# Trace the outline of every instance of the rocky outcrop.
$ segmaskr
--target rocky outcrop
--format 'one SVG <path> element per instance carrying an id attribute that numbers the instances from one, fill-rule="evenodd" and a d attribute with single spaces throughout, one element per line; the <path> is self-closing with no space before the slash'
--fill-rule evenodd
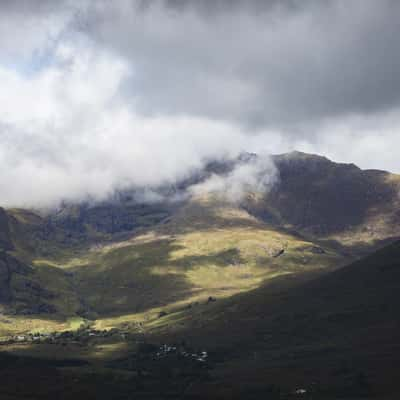
<path id="1" fill-rule="evenodd" d="M 60 210 L 46 217 L 46 227 L 49 232 L 60 231 L 64 233 L 64 240 L 68 240 L 72 238 L 88 238 L 92 235 L 99 235 L 104 234 L 109 235 L 129 232 L 141 227 L 151 226 L 165 219 L 169 214 L 168 206 L 162 204 L 158 205 L 146 204 L 136 204 L 132 205 L 121 203 L 117 204 L 104 202 L 105 203 L 90 205 L 73 205 L 63 206 Z"/>

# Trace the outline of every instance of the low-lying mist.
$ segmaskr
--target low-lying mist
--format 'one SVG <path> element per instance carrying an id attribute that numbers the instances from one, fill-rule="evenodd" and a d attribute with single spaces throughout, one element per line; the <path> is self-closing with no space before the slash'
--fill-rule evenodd
<path id="1" fill-rule="evenodd" d="M 240 202 L 247 193 L 252 192 L 266 192 L 274 185 L 278 178 L 278 171 L 270 156 L 266 154 L 260 155 L 255 155 L 251 154 L 240 157 L 229 172 L 225 174 L 212 173 L 208 178 L 201 182 L 192 186 L 188 190 L 191 195 L 199 196 L 210 193 L 216 194 L 226 200 L 235 203 Z"/>
<path id="2" fill-rule="evenodd" d="M 88 194 L 84 197 L 79 197 L 69 200 L 62 199 L 46 206 L 39 206 L 40 211 L 51 212 L 58 208 L 81 203 L 88 207 L 104 204 L 121 204 L 125 205 L 140 204 L 172 204 L 210 195 L 214 196 L 226 202 L 239 203 L 250 193 L 267 193 L 279 178 L 279 174 L 269 154 L 260 155 L 245 153 L 241 153 L 240 155 L 228 158 L 209 160 L 199 167 L 191 169 L 191 173 L 182 174 L 182 178 L 162 182 L 162 184 L 154 185 L 144 185 L 140 186 L 136 184 L 117 189 L 102 196 L 95 197 Z"/>

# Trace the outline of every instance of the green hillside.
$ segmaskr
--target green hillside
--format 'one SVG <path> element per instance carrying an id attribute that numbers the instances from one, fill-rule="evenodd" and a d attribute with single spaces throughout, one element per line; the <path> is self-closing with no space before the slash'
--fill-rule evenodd
<path id="1" fill-rule="evenodd" d="M 204 302 L 210 297 L 221 299 L 259 287 L 264 281 L 283 275 L 303 273 L 336 266 L 344 261 L 344 257 L 328 248 L 322 248 L 310 242 L 259 221 L 244 211 L 216 198 L 202 198 L 190 202 L 183 207 L 167 222 L 149 229 L 143 228 L 130 239 L 96 245 L 67 247 L 54 240 L 49 242 L 48 252 L 38 251 L 30 253 L 16 240 L 17 253 L 29 260 L 32 272 L 31 279 L 51 293 L 48 302 L 53 309 L 44 311 L 38 321 L 38 329 L 43 319 L 57 319 L 61 322 L 75 316 L 95 321 L 98 326 L 107 327 L 156 318 L 160 311 L 168 312 L 199 302 Z M 28 327 L 29 317 L 24 317 Z M 33 311 L 29 314 L 39 314 Z"/>

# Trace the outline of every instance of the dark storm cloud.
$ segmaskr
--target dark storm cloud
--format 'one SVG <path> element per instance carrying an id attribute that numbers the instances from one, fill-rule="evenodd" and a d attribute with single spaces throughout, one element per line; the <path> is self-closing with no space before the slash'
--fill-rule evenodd
<path id="1" fill-rule="evenodd" d="M 400 25 L 400 2 L 393 0 L 329 0 L 325 1 L 305 0 L 129 0 L 112 1 L 66 0 L 58 2 L 47 0 L 4 0 L 1 4 L 1 25 L 8 29 L 10 23 L 14 25 L 16 34 L 11 42 L 5 33 L 0 40 L 0 48 L 8 59 L 17 52 L 40 51 L 44 41 L 55 40 L 63 32 L 75 30 L 88 36 L 95 46 L 106 47 L 125 59 L 131 67 L 131 75 L 122 88 L 128 101 L 133 102 L 136 110 L 148 115 L 172 114 L 189 115 L 233 121 L 252 128 L 291 126 L 291 131 L 296 131 L 294 124 L 355 113 L 374 113 L 397 107 L 400 101 L 400 43 L 398 36 Z"/>
<path id="2" fill-rule="evenodd" d="M 154 114 L 163 113 L 196 115 L 233 120 L 249 126 L 280 126 L 344 114 L 377 112 L 397 106 L 400 100 L 400 81 L 397 76 L 400 66 L 400 42 L 398 38 L 400 15 L 400 3 L 393 1 L 356 0 L 352 1 L 248 1 L 228 0 L 215 2 L 170 0 L 124 3 L 114 2 L 93 11 L 88 20 L 89 31 L 93 38 L 113 49 L 132 63 L 132 77 L 125 88 L 127 95 L 136 97 L 135 105 L 144 113 Z"/>

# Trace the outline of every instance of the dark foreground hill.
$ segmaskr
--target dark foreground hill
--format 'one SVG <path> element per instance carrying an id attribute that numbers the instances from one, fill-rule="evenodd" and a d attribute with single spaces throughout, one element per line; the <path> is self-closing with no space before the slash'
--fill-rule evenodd
<path id="1" fill-rule="evenodd" d="M 204 399 L 397 399 L 400 392 L 398 387 L 400 351 L 398 340 L 400 333 L 398 310 L 400 305 L 400 243 L 396 242 L 366 258 L 342 269 L 301 282 L 276 282 L 243 294 L 209 303 L 198 312 L 190 308 L 172 315 L 145 335 L 133 335 L 126 341 L 120 342 L 110 339 L 90 338 L 90 332 L 83 343 L 77 334 L 71 342 L 66 334 L 60 339 L 55 338 L 42 344 L 27 344 L 2 346 L 12 354 L 0 353 L 1 399 L 49 398 L 70 399 L 163 399 L 167 398 Z M 102 353 L 95 349 L 100 343 L 103 348 Z"/>
<path id="2" fill-rule="evenodd" d="M 205 315 L 189 317 L 191 321 L 182 334 L 199 345 L 215 349 L 220 355 L 222 361 L 214 371 L 217 381 L 203 386 L 204 392 L 225 398 L 260 398 L 270 390 L 304 388 L 311 398 L 344 398 L 348 399 L 371 398 L 397 398 L 400 393 L 398 382 L 400 375 L 400 348 L 398 340 L 400 336 L 400 242 L 396 242 L 353 264 L 303 284 L 288 283 L 292 287 L 282 290 L 282 285 L 277 288 L 270 285 L 232 298 L 209 309 Z M 207 319 L 207 325 L 201 322 Z"/>

